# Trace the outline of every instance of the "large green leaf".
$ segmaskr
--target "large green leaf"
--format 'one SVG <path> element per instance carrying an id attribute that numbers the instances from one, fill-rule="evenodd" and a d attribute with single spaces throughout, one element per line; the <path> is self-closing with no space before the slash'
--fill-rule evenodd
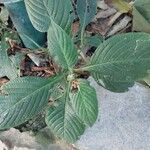
<path id="1" fill-rule="evenodd" d="M 7 34 L 5 33 L 2 38 L 2 41 L 0 43 L 0 77 L 2 77 L 6 76 L 10 79 L 15 79 L 18 75 L 17 69 L 16 69 L 14 65 L 9 58 L 7 54 L 7 49 L 8 51 L 9 45 L 7 43 L 5 38 L 7 37 Z"/>
<path id="2" fill-rule="evenodd" d="M 75 64 L 76 63 L 78 58 L 77 55 L 77 51 L 74 45 L 72 40 L 68 34 L 67 36 L 67 34 L 62 28 L 52 21 L 51 25 L 48 31 L 48 46 L 50 54 L 59 65 L 63 68 L 72 68 Z"/>
<path id="3" fill-rule="evenodd" d="M 36 77 L 29 77 L 17 78 L 2 87 L 2 91 L 7 95 L 1 95 L 0 98 L 0 129 L 5 129 L 19 125 L 23 123 L 31 118 L 35 116 L 44 109 L 47 105 L 49 98 L 50 95 L 52 91 L 50 90 L 53 88 L 54 84 L 58 82 L 62 79 L 62 75 L 58 76 L 57 76 L 47 79 Z"/>
<path id="4" fill-rule="evenodd" d="M 70 101 L 69 94 L 70 88 L 69 86 L 64 95 L 64 96 L 59 99 L 61 102 L 61 104 L 56 107 L 50 107 L 47 112 L 46 119 L 46 123 L 53 133 L 57 136 L 69 142 L 73 143 L 78 139 L 80 135 L 82 135 L 85 129 L 85 125 L 83 123 L 78 117 L 73 110 L 71 106 Z"/>
<path id="5" fill-rule="evenodd" d="M 115 36 L 107 40 L 98 47 L 91 59 L 88 65 L 82 69 L 85 70 L 90 71 L 92 75 L 96 80 L 99 84 L 103 80 L 105 85 L 106 81 L 109 82 L 115 83 L 115 87 L 116 87 L 118 82 L 119 87 L 118 88 L 122 87 L 119 85 L 123 84 L 127 85 L 126 89 L 127 87 L 128 89 L 128 84 L 131 85 L 133 84 L 135 80 L 142 78 L 147 75 L 147 70 L 150 69 L 150 39 L 150 35 L 145 33 L 126 33 L 128 34 L 123 34 Z M 105 79 L 104 81 L 103 79 L 104 77 Z"/>
<path id="6" fill-rule="evenodd" d="M 85 28 L 85 26 L 89 24 L 92 20 L 96 13 L 97 3 L 97 1 L 95 0 L 77 0 L 77 12 L 80 19 L 81 28 Z"/>
<path id="7" fill-rule="evenodd" d="M 69 31 L 68 30 L 71 26 L 72 19 L 73 17 L 71 12 L 73 11 L 72 4 L 71 5 L 71 0 L 25 0 L 25 2 L 28 14 L 31 21 L 34 27 L 38 30 L 42 32 L 47 32 L 48 29 L 50 25 L 50 20 L 52 19 L 65 30 Z"/>
<path id="8" fill-rule="evenodd" d="M 95 122 L 97 118 L 98 112 L 98 103 L 95 89 L 94 88 L 90 86 L 89 82 L 86 80 L 80 80 L 82 79 L 78 80 L 78 84 L 79 84 L 77 92 L 73 92 L 70 97 L 71 97 L 71 101 L 73 105 L 73 107 L 76 112 L 76 113 L 82 121 L 86 123 L 87 125 L 92 126 Z"/>

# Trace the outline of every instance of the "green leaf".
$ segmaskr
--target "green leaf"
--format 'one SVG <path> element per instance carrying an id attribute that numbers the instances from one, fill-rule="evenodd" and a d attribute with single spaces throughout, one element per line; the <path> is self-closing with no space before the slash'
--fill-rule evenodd
<path id="1" fill-rule="evenodd" d="M 114 82 L 108 79 L 103 76 L 99 76 L 99 79 L 97 81 L 100 85 L 109 90 L 113 92 L 122 93 L 120 92 L 125 92 L 129 90 L 128 88 L 133 86 L 135 84 L 132 82 Z"/>
<path id="2" fill-rule="evenodd" d="M 8 0 L 1 0 L 0 2 L 3 3 L 11 3 L 9 2 L 14 3 L 18 1 L 22 1 L 20 0 L 10 0 L 12 1 Z"/>
<path id="3" fill-rule="evenodd" d="M 146 20 L 150 23 L 150 10 L 149 12 L 150 8 L 150 1 L 148 0 L 141 0 L 143 1 L 139 0 L 135 0 L 134 5 L 137 10 L 141 13 Z"/>
<path id="4" fill-rule="evenodd" d="M 0 45 L 0 78 L 6 76 L 10 79 L 15 79 L 17 76 L 17 70 L 16 69 L 11 62 L 9 58 L 5 49 L 3 49 Z"/>
<path id="5" fill-rule="evenodd" d="M 51 25 L 48 31 L 48 44 L 49 52 L 50 54 L 59 65 L 63 68 L 64 68 L 68 69 L 73 67 L 76 63 L 78 58 L 77 53 L 77 51 L 74 45 L 72 40 L 68 34 L 59 26 L 52 21 Z"/>
<path id="6" fill-rule="evenodd" d="M 150 1 L 148 0 L 136 0 L 134 3 L 132 15 L 133 15 L 133 30 L 136 31 L 141 31 L 145 32 L 150 33 L 150 10 L 149 12 L 150 8 Z"/>
<path id="7" fill-rule="evenodd" d="M 56 83 L 53 89 L 52 88 L 53 91 L 51 95 L 50 94 L 50 99 L 53 103 L 54 102 L 62 97 L 65 93 L 65 88 L 63 87 L 65 87 L 63 82 L 65 81 L 60 81 L 57 85 Z"/>
<path id="8" fill-rule="evenodd" d="M 59 99 L 61 102 L 61 104 L 56 107 L 50 107 L 47 112 L 46 117 L 46 123 L 51 130 L 54 134 L 62 139 L 63 139 L 71 143 L 73 143 L 78 139 L 80 135 L 82 135 L 85 129 L 85 125 L 83 123 L 78 117 L 73 110 L 70 103 L 69 92 L 70 92 L 70 88 L 69 85 L 64 96 Z"/>
<path id="9" fill-rule="evenodd" d="M 85 41 L 86 43 L 87 44 L 91 46 L 97 47 L 103 42 L 103 38 L 99 35 L 98 34 L 90 37 L 86 37 Z"/>
<path id="10" fill-rule="evenodd" d="M 7 94 L 5 95 L 1 95 L 0 98 L 0 129 L 5 129 L 19 125 L 34 117 L 46 107 L 49 99 L 50 94 L 54 91 L 51 91 L 55 83 L 59 82 L 63 77 L 64 76 L 60 75 L 58 76 L 52 77 L 48 79 L 44 78 L 34 77 L 29 77 L 17 78 L 2 87 L 3 93 Z"/>
<path id="11" fill-rule="evenodd" d="M 97 7 L 97 1 L 95 0 L 77 0 L 77 13 L 79 17 L 80 21 L 80 24 L 81 28 L 85 28 L 86 26 L 87 25 L 91 22 L 96 13 Z"/>
<path id="12" fill-rule="evenodd" d="M 73 105 L 73 107 L 76 113 L 83 122 L 88 125 L 91 126 L 94 124 L 97 118 L 98 114 L 98 103 L 95 89 L 94 88 L 90 86 L 89 82 L 86 80 L 80 80 L 82 79 L 78 80 L 79 85 L 78 88 L 77 92 L 74 92 L 70 95 L 71 101 Z"/>
<path id="13" fill-rule="evenodd" d="M 25 57 L 25 54 L 23 53 L 18 53 L 20 52 L 16 53 L 15 55 L 12 55 L 9 57 L 11 61 L 15 67 L 18 71 L 19 73 L 20 71 L 21 66 L 20 65 L 22 61 Z"/>
<path id="14" fill-rule="evenodd" d="M 101 44 L 95 52 L 91 59 L 89 63 L 86 67 L 82 68 L 83 70 L 90 71 L 92 75 L 100 85 L 104 77 L 106 81 L 114 83 L 115 81 L 115 86 L 117 85 L 116 83 L 118 83 L 118 85 L 130 83 L 131 86 L 134 82 L 134 81 L 144 77 L 147 75 L 147 70 L 150 69 L 150 50 L 149 52 L 150 46 L 150 35 L 145 33 L 126 33 L 128 34 L 123 34 L 115 36 L 107 40 Z M 104 83 L 105 85 L 105 80 Z"/>
<path id="15" fill-rule="evenodd" d="M 9 45 L 7 43 L 5 38 L 7 37 L 7 34 L 5 33 L 2 38 L 2 41 L 0 43 L 0 77 L 2 77 L 6 76 L 10 79 L 15 79 L 18 75 L 17 69 L 16 69 L 14 65 L 9 58 L 7 54 L 7 49 L 8 51 Z"/>
<path id="16" fill-rule="evenodd" d="M 65 30 L 68 31 L 68 29 L 70 29 L 73 18 L 73 16 L 71 12 L 73 12 L 73 8 L 71 2 L 71 0 L 25 0 L 26 8 L 30 19 L 34 27 L 38 30 L 42 32 L 47 32 L 48 29 L 50 25 L 51 19 L 52 19 L 60 26 Z"/>

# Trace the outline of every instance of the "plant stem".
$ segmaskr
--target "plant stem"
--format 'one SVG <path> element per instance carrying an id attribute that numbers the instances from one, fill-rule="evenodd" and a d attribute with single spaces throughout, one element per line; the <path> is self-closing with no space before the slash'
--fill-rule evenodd
<path id="1" fill-rule="evenodd" d="M 80 55 L 85 62 L 87 62 L 87 60 L 85 56 L 82 51 L 78 50 L 80 51 L 78 51 Z"/>
<path id="2" fill-rule="evenodd" d="M 84 25 L 81 30 L 81 46 L 80 44 L 81 50 L 82 50 L 84 46 L 84 29 L 85 31 Z"/>

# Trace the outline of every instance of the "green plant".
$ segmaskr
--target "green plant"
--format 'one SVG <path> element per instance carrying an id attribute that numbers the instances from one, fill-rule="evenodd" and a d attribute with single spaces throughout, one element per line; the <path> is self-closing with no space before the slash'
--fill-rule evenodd
<path id="1" fill-rule="evenodd" d="M 71 143 L 75 142 L 84 132 L 85 128 L 94 124 L 97 118 L 98 112 L 98 103 L 95 89 L 90 85 L 89 81 L 84 78 L 84 75 L 91 75 L 97 82 L 105 88 L 115 92 L 122 92 L 127 91 L 129 87 L 133 86 L 135 81 L 141 79 L 147 75 L 150 68 L 150 35 L 145 33 L 130 33 L 113 36 L 99 45 L 97 49 L 89 60 L 83 55 L 82 50 L 85 44 L 85 38 L 84 31 L 87 24 L 90 23 L 96 12 L 96 0 L 78 0 L 77 12 L 80 19 L 81 42 L 78 50 L 73 41 L 71 33 L 71 25 L 74 17 L 72 5 L 70 0 L 26 0 L 25 3 L 29 17 L 34 27 L 41 32 L 47 32 L 48 46 L 47 52 L 53 59 L 55 63 L 59 65 L 59 70 L 54 76 L 49 78 L 31 77 L 18 77 L 10 81 L 1 88 L 2 93 L 0 97 L 0 129 L 6 129 L 17 126 L 39 114 L 43 110 L 46 112 L 45 119 L 47 125 L 55 135 Z M 78 60 L 80 54 L 83 58 L 84 63 L 79 65 Z M 2 41 L 0 52 L 3 58 L 2 50 L 6 50 Z M 85 9 L 80 9 L 81 4 Z"/>
<path id="2" fill-rule="evenodd" d="M 23 42 L 23 43 L 27 48 L 36 49 L 39 47 L 44 45 L 46 41 L 46 37 L 45 33 L 42 33 L 36 30 L 32 25 L 28 16 L 25 6 L 24 0 L 3 0 L 2 1 L 5 5 L 6 10 L 9 12 L 9 15 L 11 19 L 12 20 L 15 27 L 16 28 L 19 35 Z M 3 15 L 4 17 L 4 14 Z"/>

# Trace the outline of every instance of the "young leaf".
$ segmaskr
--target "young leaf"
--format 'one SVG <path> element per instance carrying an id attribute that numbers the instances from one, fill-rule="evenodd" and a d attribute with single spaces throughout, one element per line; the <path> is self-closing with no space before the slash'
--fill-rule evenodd
<path id="1" fill-rule="evenodd" d="M 69 86 L 66 92 L 63 97 L 60 98 L 61 104 L 56 107 L 51 107 L 47 110 L 46 119 L 46 123 L 53 133 L 59 137 L 71 143 L 73 143 L 78 139 L 80 135 L 82 135 L 85 129 L 85 125 L 83 123 L 78 117 L 73 110 L 70 104 L 69 92 L 70 87 Z"/>
<path id="2" fill-rule="evenodd" d="M 72 13 L 73 9 L 72 5 L 71 0 L 25 0 L 26 8 L 30 19 L 34 27 L 38 30 L 42 32 L 47 32 L 48 29 L 50 25 L 50 20 L 52 19 L 65 30 L 68 31 L 68 30 L 71 26 L 71 24 L 73 17 L 71 11 Z"/>
<path id="3" fill-rule="evenodd" d="M 3 91 L 7 95 L 1 95 L 0 98 L 0 129 L 5 129 L 17 126 L 25 122 L 31 118 L 35 116 L 44 109 L 48 102 L 49 98 L 50 95 L 52 91 L 49 89 L 53 88 L 54 84 L 58 82 L 62 79 L 63 75 L 60 75 L 47 79 L 35 77 L 29 77 L 17 78 L 2 87 Z"/>
<path id="4" fill-rule="evenodd" d="M 88 25 L 89 24 L 95 15 L 96 14 L 97 2 L 96 0 L 77 0 L 77 12 L 80 19 L 81 28 L 85 28 L 87 24 Z"/>
<path id="5" fill-rule="evenodd" d="M 68 69 L 73 67 L 77 61 L 78 57 L 77 56 L 77 51 L 74 45 L 72 40 L 69 36 L 62 28 L 52 21 L 51 24 L 51 25 L 48 31 L 48 46 L 50 54 L 59 65 L 63 68 Z"/>
<path id="6" fill-rule="evenodd" d="M 147 70 L 150 69 L 150 50 L 149 52 L 150 46 L 150 35 L 145 33 L 126 33 L 128 34 L 123 34 L 115 36 L 107 40 L 98 47 L 91 59 L 88 65 L 84 68 L 82 69 L 85 70 L 90 71 L 92 75 L 96 80 L 99 84 L 103 78 L 103 77 L 108 81 L 114 83 L 119 83 L 119 85 L 124 84 L 130 83 L 130 85 L 134 83 L 134 81 L 140 78 L 142 78 L 147 75 Z"/>
<path id="7" fill-rule="evenodd" d="M 98 112 L 98 103 L 95 89 L 94 88 L 90 86 L 89 82 L 85 80 L 80 80 L 82 79 L 78 80 L 79 84 L 78 89 L 78 91 L 71 94 L 70 97 L 71 101 L 73 105 L 73 107 L 76 113 L 82 121 L 86 123 L 87 125 L 92 126 L 95 122 L 97 118 Z"/>

